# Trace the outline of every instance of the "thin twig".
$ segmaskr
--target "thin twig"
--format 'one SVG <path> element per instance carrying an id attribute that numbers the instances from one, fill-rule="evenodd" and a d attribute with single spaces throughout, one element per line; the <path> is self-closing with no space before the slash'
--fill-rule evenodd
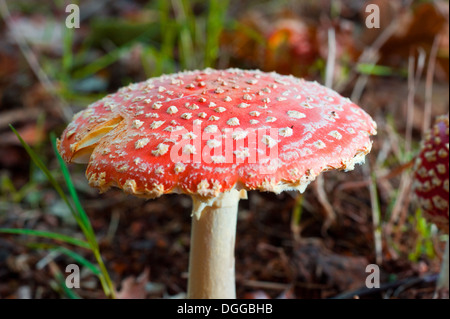
<path id="1" fill-rule="evenodd" d="M 328 200 L 327 195 L 325 191 L 324 184 L 324 179 L 323 175 L 319 175 L 316 179 L 316 181 L 313 185 L 319 202 L 324 210 L 325 214 L 325 220 L 323 224 L 322 231 L 325 232 L 336 219 L 336 215 L 334 211 L 332 206 Z M 328 28 L 328 52 L 326 70 L 325 81 L 325 85 L 332 90 L 336 55 L 336 41 L 335 32 L 334 28 Z"/>
<path id="2" fill-rule="evenodd" d="M 426 56 L 426 52 L 421 48 L 419 48 L 419 53 L 416 64 L 415 61 L 415 57 L 411 54 L 409 58 L 408 69 L 408 86 L 407 109 L 407 113 L 406 115 L 407 119 L 406 123 L 405 142 L 405 153 L 408 154 L 411 150 L 412 133 L 414 118 L 415 104 L 414 100 L 416 95 L 416 90 L 424 69 L 424 67 Z M 415 63 L 417 68 L 415 70 Z"/>
<path id="3" fill-rule="evenodd" d="M 408 66 L 408 95 L 407 99 L 406 122 L 404 153 L 408 157 L 411 151 L 412 133 L 413 126 L 415 105 L 414 100 L 416 94 L 416 90 L 424 69 L 425 52 L 420 49 L 417 64 L 414 56 L 410 54 Z M 397 195 L 395 203 L 391 213 L 391 216 L 389 222 L 386 227 L 386 234 L 391 235 L 393 225 L 404 219 L 400 218 L 402 211 L 405 215 L 404 207 L 406 207 L 405 202 L 410 192 L 411 176 L 404 171 L 401 177 Z M 405 160 L 405 155 L 403 155 L 401 160 Z M 398 235 L 394 237 L 398 239 Z"/>
<path id="4" fill-rule="evenodd" d="M 414 165 L 414 160 L 411 160 L 394 168 L 386 174 L 378 177 L 376 177 L 376 181 L 379 182 L 392 179 L 403 173 L 406 170 L 410 168 Z M 366 187 L 370 185 L 371 181 L 370 179 L 364 179 L 366 180 L 355 181 L 351 181 L 343 183 L 338 186 L 337 185 L 336 191 L 350 190 L 352 189 Z"/>
<path id="5" fill-rule="evenodd" d="M 336 42 L 335 29 L 333 28 L 329 28 L 328 31 L 328 53 L 327 57 L 326 74 L 325 85 L 331 89 L 333 88 L 333 82 L 335 65 L 336 55 Z"/>
<path id="6" fill-rule="evenodd" d="M 392 282 L 380 284 L 380 288 L 375 288 L 377 289 L 371 288 L 363 287 L 353 291 L 343 293 L 331 298 L 332 299 L 346 299 L 353 298 L 356 296 L 366 296 L 374 294 L 378 294 L 389 290 L 396 289 L 399 287 L 406 286 L 410 287 L 415 286 L 421 284 L 429 284 L 435 282 L 437 278 L 437 274 L 431 274 L 421 277 L 412 277 L 399 280 Z"/>
<path id="7" fill-rule="evenodd" d="M 380 210 L 378 197 L 378 193 L 376 187 L 376 183 L 371 173 L 370 166 L 369 162 L 363 166 L 364 174 L 372 181 L 369 185 L 369 189 L 371 202 L 371 206 L 373 225 L 374 241 L 375 259 L 377 264 L 381 265 L 383 260 L 382 247 L 382 236 L 380 220 Z"/>
<path id="8" fill-rule="evenodd" d="M 357 66 L 362 63 L 373 64 L 377 63 L 379 59 L 379 52 L 382 47 L 392 36 L 398 29 L 398 25 L 401 19 L 393 19 L 389 25 L 385 28 L 370 46 L 365 48 L 363 52 L 358 59 L 356 63 L 349 76 L 351 79 L 357 72 Z M 370 75 L 369 74 L 365 74 L 359 76 L 354 86 L 353 91 L 351 95 L 351 100 L 355 102 L 355 103 L 359 102 Z M 408 8 L 412 1 L 413 0 L 409 0 L 404 3 L 402 8 L 397 12 L 397 16 L 398 15 L 402 14 L 401 9 Z"/>
<path id="9" fill-rule="evenodd" d="M 423 114 L 424 120 L 422 132 L 422 136 L 427 131 L 430 126 L 431 120 L 432 99 L 433 87 L 433 82 L 435 70 L 436 60 L 437 55 L 441 36 L 438 34 L 435 38 L 430 52 L 427 71 L 426 73 L 425 92 L 424 115 Z"/>

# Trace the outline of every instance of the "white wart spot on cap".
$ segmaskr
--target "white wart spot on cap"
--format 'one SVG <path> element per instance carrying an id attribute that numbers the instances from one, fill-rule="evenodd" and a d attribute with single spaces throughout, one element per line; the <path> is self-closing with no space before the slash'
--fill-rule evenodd
<path id="1" fill-rule="evenodd" d="M 224 156 L 220 155 L 218 156 L 211 156 L 211 159 L 214 164 L 226 163 L 226 158 Z"/>
<path id="2" fill-rule="evenodd" d="M 132 128 L 138 129 L 139 128 L 144 124 L 144 122 L 139 120 L 134 120 L 132 124 Z"/>
<path id="3" fill-rule="evenodd" d="M 178 131 L 184 129 L 184 127 L 182 126 L 167 126 L 164 130 L 164 131 L 171 132 Z"/>
<path id="4" fill-rule="evenodd" d="M 270 148 L 271 148 L 277 144 L 278 142 L 270 136 L 268 135 L 263 135 L 262 140 L 261 140 L 264 144 Z"/>
<path id="5" fill-rule="evenodd" d="M 269 123 L 275 122 L 277 119 L 278 118 L 270 116 L 266 118 L 266 122 Z"/>
<path id="6" fill-rule="evenodd" d="M 191 118 L 192 118 L 192 113 L 183 113 L 181 116 L 182 119 L 186 119 L 187 120 Z"/>
<path id="7" fill-rule="evenodd" d="M 226 108 L 222 107 L 218 107 L 214 109 L 215 112 L 220 113 L 227 111 L 226 110 Z"/>
<path id="8" fill-rule="evenodd" d="M 440 158 L 444 158 L 448 157 L 449 154 L 448 147 L 447 145 L 447 150 L 441 149 L 438 151 L 438 155 Z"/>
<path id="9" fill-rule="evenodd" d="M 152 106 L 153 109 L 160 109 L 162 106 L 161 102 L 155 102 Z"/>
<path id="10" fill-rule="evenodd" d="M 150 126 L 151 129 L 156 129 L 163 125 L 166 122 L 164 121 L 154 121 Z"/>
<path id="11" fill-rule="evenodd" d="M 132 100 L 132 102 L 138 102 L 143 100 L 146 98 L 143 96 L 136 96 L 138 97 L 134 97 Z"/>
<path id="12" fill-rule="evenodd" d="M 198 136 L 192 132 L 188 132 L 188 133 L 182 135 L 182 138 L 185 139 L 194 139 Z"/>
<path id="13" fill-rule="evenodd" d="M 162 143 L 160 143 L 155 150 L 152 151 L 152 154 L 156 156 L 160 156 L 165 154 L 167 153 L 169 149 L 169 145 Z"/>
<path id="14" fill-rule="evenodd" d="M 306 116 L 305 114 L 294 110 L 289 110 L 287 113 L 289 117 L 297 119 L 305 118 Z"/>
<path id="15" fill-rule="evenodd" d="M 183 153 L 186 154 L 196 154 L 196 150 L 195 146 L 188 144 L 183 147 Z"/>
<path id="16" fill-rule="evenodd" d="M 435 207 L 440 210 L 448 209 L 448 201 L 437 195 L 433 196 L 432 200 Z"/>
<path id="17" fill-rule="evenodd" d="M 245 103 L 241 103 L 236 106 L 239 108 L 247 108 L 251 105 L 249 104 Z"/>
<path id="18" fill-rule="evenodd" d="M 289 174 L 292 176 L 298 176 L 299 172 L 300 171 L 296 168 L 291 169 L 289 170 Z"/>
<path id="19" fill-rule="evenodd" d="M 191 104 L 193 105 L 188 105 L 187 108 L 191 110 L 195 110 L 199 109 L 199 106 L 195 104 Z"/>
<path id="20" fill-rule="evenodd" d="M 186 165 L 182 163 L 176 163 L 174 169 L 175 173 L 177 174 L 185 171 L 186 167 Z"/>
<path id="21" fill-rule="evenodd" d="M 140 149 L 147 145 L 150 141 L 150 139 L 148 138 L 144 138 L 137 140 L 135 143 L 135 149 Z"/>
<path id="22" fill-rule="evenodd" d="M 235 140 L 245 139 L 243 138 L 247 137 L 248 133 L 249 132 L 241 130 L 237 129 L 239 130 L 233 132 L 232 134 L 232 138 Z"/>
<path id="23" fill-rule="evenodd" d="M 171 115 L 172 115 L 178 112 L 178 108 L 175 106 L 171 106 L 167 109 L 167 113 Z"/>
<path id="24" fill-rule="evenodd" d="M 323 141 L 319 140 L 313 143 L 313 145 L 318 149 L 322 149 L 326 147 L 326 145 Z"/>
<path id="25" fill-rule="evenodd" d="M 208 147 L 213 148 L 220 147 L 222 144 L 222 142 L 218 140 L 212 139 L 211 139 L 207 141 L 207 145 Z"/>
<path id="26" fill-rule="evenodd" d="M 221 118 L 220 117 L 212 115 L 213 116 L 210 116 L 208 120 L 211 121 L 217 121 Z"/>
<path id="27" fill-rule="evenodd" d="M 283 137 L 288 137 L 293 135 L 293 130 L 289 127 L 285 127 L 287 128 L 281 128 L 278 130 L 278 134 Z"/>
<path id="28" fill-rule="evenodd" d="M 94 114 L 95 110 L 91 108 L 89 108 L 87 109 L 80 114 L 82 114 L 82 118 L 85 119 L 89 118 L 90 117 Z"/>
<path id="29" fill-rule="evenodd" d="M 218 127 L 215 125 L 207 125 L 209 126 L 205 127 L 204 132 L 207 133 L 216 133 L 218 131 Z"/>
<path id="30" fill-rule="evenodd" d="M 116 169 L 117 172 L 123 173 L 127 171 L 128 171 L 129 167 L 127 164 L 125 164 L 117 168 Z"/>
<path id="31" fill-rule="evenodd" d="M 240 125 L 239 119 L 235 117 L 231 118 L 227 121 L 227 123 L 228 125 L 232 126 L 236 126 Z"/>
<path id="32" fill-rule="evenodd" d="M 236 157 L 237 158 L 244 159 L 250 156 L 250 153 L 248 148 L 243 148 L 242 150 L 238 150 L 234 151 L 234 153 Z"/>
<path id="33" fill-rule="evenodd" d="M 249 115 L 255 117 L 261 116 L 260 115 L 261 113 L 257 111 L 253 111 L 249 112 Z"/>
<path id="34" fill-rule="evenodd" d="M 137 186 L 136 181 L 132 179 L 130 179 L 126 181 L 123 186 L 124 191 L 128 193 L 135 193 Z"/>
<path id="35" fill-rule="evenodd" d="M 308 102 L 303 102 L 299 104 L 301 105 L 300 106 L 307 109 L 313 109 L 314 107 Z"/>
<path id="36" fill-rule="evenodd" d="M 329 135 L 338 140 L 342 139 L 342 136 L 338 131 L 334 130 L 335 131 L 331 131 L 328 135 Z"/>
<path id="37" fill-rule="evenodd" d="M 436 169 L 439 174 L 446 174 L 447 172 L 446 166 L 442 164 L 438 164 L 437 166 L 436 164 Z"/>

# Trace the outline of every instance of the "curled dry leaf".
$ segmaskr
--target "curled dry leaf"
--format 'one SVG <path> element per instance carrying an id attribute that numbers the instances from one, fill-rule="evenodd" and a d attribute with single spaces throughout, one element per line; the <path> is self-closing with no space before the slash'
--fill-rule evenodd
<path id="1" fill-rule="evenodd" d="M 146 286 L 149 281 L 150 271 L 147 267 L 137 278 L 131 276 L 124 279 L 121 284 L 122 287 L 120 291 L 118 291 L 116 295 L 117 299 L 145 299 L 147 294 L 146 291 Z"/>

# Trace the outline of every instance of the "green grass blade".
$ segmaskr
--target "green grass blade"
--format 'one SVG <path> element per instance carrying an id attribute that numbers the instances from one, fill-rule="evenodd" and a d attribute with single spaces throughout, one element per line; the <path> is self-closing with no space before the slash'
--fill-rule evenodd
<path id="1" fill-rule="evenodd" d="M 122 56 L 131 49 L 129 46 L 122 46 L 124 47 L 119 47 L 109 52 L 105 55 L 88 64 L 73 72 L 72 79 L 80 79 L 85 78 L 94 74 L 104 69 L 118 60 Z"/>
<path id="2" fill-rule="evenodd" d="M 361 63 L 357 65 L 357 71 L 362 74 L 380 76 L 392 76 L 396 74 L 396 72 L 393 68 L 386 66 L 365 63 Z"/>
<path id="3" fill-rule="evenodd" d="M 97 276 L 102 276 L 102 274 L 98 267 L 79 254 L 71 250 L 64 247 L 57 247 L 50 250 L 55 251 L 56 251 L 64 254 L 70 257 L 80 264 L 84 266 L 90 270 L 91 272 Z"/>
<path id="4" fill-rule="evenodd" d="M 55 278 L 60 288 L 69 299 L 83 299 L 72 289 L 67 287 L 65 283 L 65 278 L 61 273 L 57 273 L 55 276 Z"/>
<path id="5" fill-rule="evenodd" d="M 165 0 L 159 0 L 158 3 L 159 16 L 161 35 L 161 46 L 159 52 L 159 57 L 158 62 L 156 65 L 156 74 L 168 73 L 172 73 L 175 69 L 174 58 L 175 46 L 177 38 L 177 27 L 175 21 L 172 20 L 171 15 L 171 1 Z"/>
<path id="6" fill-rule="evenodd" d="M 210 0 L 209 4 L 209 8 L 206 27 L 207 33 L 205 53 L 205 67 L 212 67 L 214 63 L 217 58 L 219 51 L 219 40 L 220 34 L 223 28 L 225 16 L 228 6 L 228 0 Z"/>
<path id="7" fill-rule="evenodd" d="M 20 135 L 15 129 L 12 125 L 9 125 L 11 129 L 15 134 L 18 138 L 20 142 L 27 152 L 36 166 L 40 168 L 54 188 L 70 210 L 72 214 L 81 228 L 88 240 L 89 238 L 89 231 L 85 226 L 83 222 L 78 214 L 75 210 L 67 197 L 61 187 L 55 179 L 51 173 L 45 165 L 37 155 L 26 142 L 22 139 Z"/>
<path id="8" fill-rule="evenodd" d="M 88 240 L 94 248 L 98 246 L 92 226 L 88 217 L 80 201 L 75 188 L 71 179 L 69 171 L 64 161 L 57 150 L 55 133 L 54 135 L 53 131 L 50 135 L 54 151 L 57 158 L 67 186 L 72 199 L 79 217 L 84 226 L 87 231 L 85 234 Z"/>
<path id="9" fill-rule="evenodd" d="M 73 52 L 72 48 L 73 44 L 74 32 L 72 28 L 66 28 L 64 29 L 63 40 L 63 46 L 62 67 L 64 72 L 63 73 L 63 80 L 67 83 L 69 76 L 73 63 Z"/>
<path id="10" fill-rule="evenodd" d="M 0 233 L 17 234 L 35 236 L 52 239 L 85 248 L 90 249 L 90 246 L 88 242 L 74 238 L 69 236 L 47 231 L 41 231 L 29 229 L 18 229 L 4 228 L 0 228 Z"/>

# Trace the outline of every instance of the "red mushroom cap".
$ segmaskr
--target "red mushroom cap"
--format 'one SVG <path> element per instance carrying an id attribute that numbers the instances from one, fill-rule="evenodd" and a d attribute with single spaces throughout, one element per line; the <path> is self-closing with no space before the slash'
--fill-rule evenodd
<path id="1" fill-rule="evenodd" d="M 153 198 L 165 193 L 178 192 L 192 194 L 210 198 L 233 188 L 251 190 L 255 189 L 277 192 L 296 189 L 302 191 L 320 172 L 335 169 L 353 170 L 355 163 L 361 163 L 372 146 L 369 136 L 376 133 L 376 125 L 369 115 L 348 99 L 317 83 L 279 74 L 235 69 L 219 70 L 206 69 L 202 71 L 191 71 L 162 76 L 122 88 L 117 93 L 109 95 L 77 114 L 63 133 L 59 145 L 59 151 L 66 161 L 89 163 L 86 173 L 90 185 L 105 190 L 112 186 L 117 186 L 132 194 Z"/>
<path id="2" fill-rule="evenodd" d="M 426 218 L 431 222 L 436 224 L 439 228 L 447 232 L 449 231 L 449 133 L 449 120 L 448 115 L 436 117 L 437 118 L 431 130 L 426 135 L 420 152 L 416 159 L 414 170 L 414 181 L 413 186 L 418 202 L 422 209 Z"/>

